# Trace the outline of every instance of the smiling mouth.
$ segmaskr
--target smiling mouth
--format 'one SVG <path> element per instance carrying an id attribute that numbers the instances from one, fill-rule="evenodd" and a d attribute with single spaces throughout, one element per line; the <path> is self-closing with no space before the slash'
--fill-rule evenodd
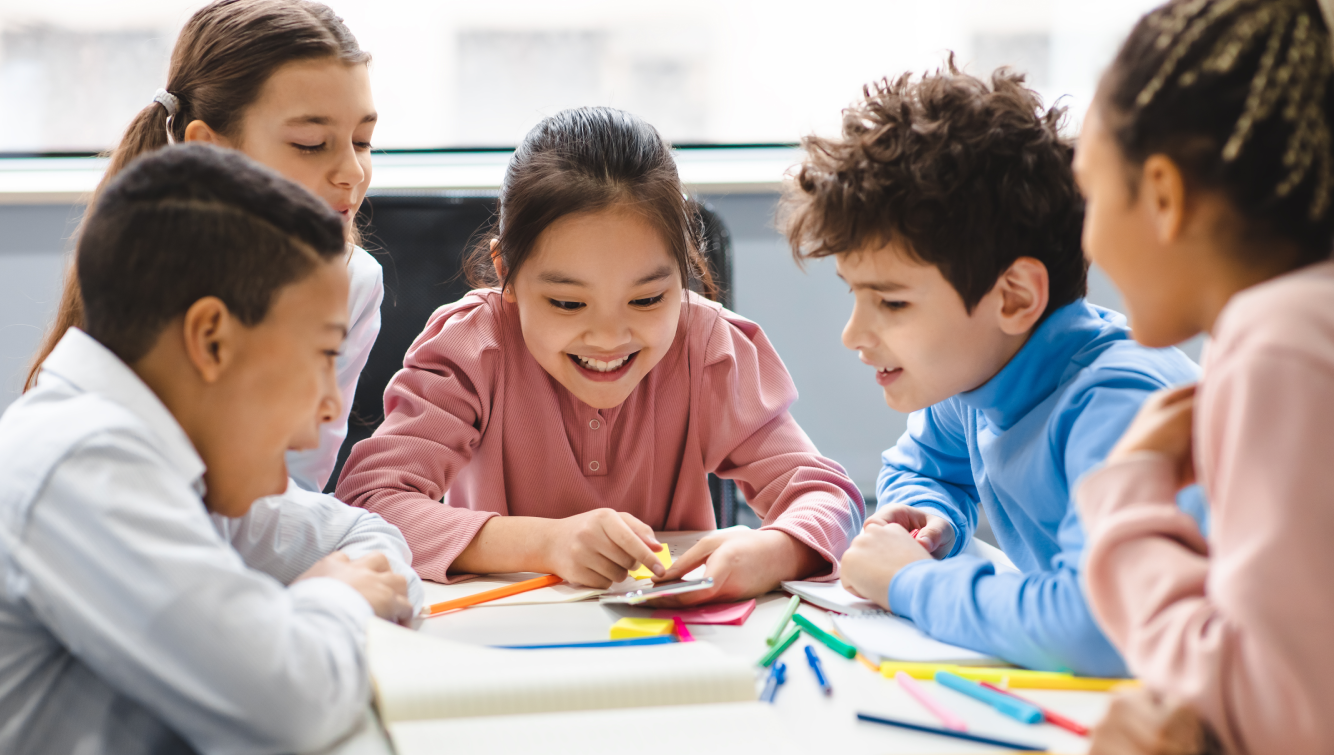
<path id="1" fill-rule="evenodd" d="M 566 353 L 573 363 L 583 371 L 595 374 L 599 377 L 606 377 L 617 376 L 627 370 L 640 352 L 636 351 L 626 356 L 611 360 L 603 360 Z"/>

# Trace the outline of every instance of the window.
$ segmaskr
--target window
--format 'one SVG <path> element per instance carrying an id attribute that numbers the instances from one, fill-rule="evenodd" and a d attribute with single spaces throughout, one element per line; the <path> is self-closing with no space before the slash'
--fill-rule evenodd
<path id="1" fill-rule="evenodd" d="M 387 149 L 514 145 L 541 116 L 574 105 L 607 104 L 640 113 L 676 143 L 791 143 L 810 131 L 830 132 L 838 128 L 839 112 L 871 79 L 938 66 L 949 49 L 974 73 L 1008 64 L 1023 69 L 1047 102 L 1065 94 L 1076 121 L 1087 106 L 1097 76 L 1137 17 L 1156 3 L 1149 0 L 825 0 L 819 3 L 751 0 L 685 0 L 627 3 L 616 0 L 505 0 L 480 4 L 433 0 L 331 0 L 365 48 L 373 54 L 372 77 L 381 119 L 376 144 Z M 172 0 L 125 0 L 115 3 L 89 3 L 84 0 L 46 0 L 40 3 L 0 2 L 0 129 L 0 152 L 87 151 L 113 146 L 132 115 L 164 84 L 168 53 L 181 23 L 203 3 Z"/>

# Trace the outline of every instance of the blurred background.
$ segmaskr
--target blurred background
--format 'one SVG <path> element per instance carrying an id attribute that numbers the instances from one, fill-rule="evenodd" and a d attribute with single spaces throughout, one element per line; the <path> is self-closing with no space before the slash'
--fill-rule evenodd
<path id="1" fill-rule="evenodd" d="M 851 302 L 826 263 L 799 272 L 772 223 L 782 173 L 801 157 L 794 146 L 803 135 L 837 133 L 841 110 L 872 80 L 939 67 L 950 50 L 967 71 L 983 75 L 1002 65 L 1022 70 L 1045 101 L 1069 107 L 1068 131 L 1074 135 L 1100 73 L 1135 20 L 1156 3 L 1146 0 L 913 0 L 790 2 L 746 0 L 613 1 L 609 0 L 504 0 L 478 3 L 431 0 L 334 0 L 330 3 L 374 57 L 370 70 L 380 119 L 374 141 L 386 165 L 411 167 L 429 159 L 466 161 L 476 152 L 485 176 L 462 181 L 473 191 L 498 183 L 506 154 L 541 117 L 573 105 L 609 105 L 637 112 L 681 148 L 684 179 L 724 219 L 734 244 L 734 308 L 763 325 L 793 374 L 802 395 L 793 412 L 824 453 L 844 464 L 864 491 L 872 494 L 879 454 L 901 434 L 905 419 L 885 407 L 871 372 L 838 342 Z M 0 180 L 0 410 L 17 396 L 23 372 L 57 299 L 59 278 L 83 204 L 77 191 L 94 183 L 100 163 L 88 156 L 72 162 L 59 153 L 93 154 L 113 146 L 128 121 L 164 83 L 168 56 L 180 25 L 203 3 L 189 0 L 0 0 Z M 1095 270 L 1092 299 L 1116 308 L 1120 299 Z M 700 155 L 710 156 L 712 174 L 694 181 L 683 166 Z M 393 184 L 450 190 L 452 178 Z M 89 175 L 53 189 L 55 178 L 77 169 Z M 383 190 L 394 175 L 377 167 L 375 189 Z"/>

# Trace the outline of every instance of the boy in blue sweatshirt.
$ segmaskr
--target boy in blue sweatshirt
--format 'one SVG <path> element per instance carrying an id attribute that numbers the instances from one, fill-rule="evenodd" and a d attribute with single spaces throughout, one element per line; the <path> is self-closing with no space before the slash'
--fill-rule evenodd
<path id="1" fill-rule="evenodd" d="M 1063 109 L 1045 109 L 1020 75 L 999 71 L 989 83 L 957 71 L 951 59 L 944 69 L 915 81 L 906 76 L 867 88 L 865 99 L 845 112 L 841 137 L 806 139 L 807 158 L 783 199 L 786 230 L 798 260 L 831 255 L 856 301 L 842 341 L 871 367 L 890 407 L 911 413 L 906 434 L 885 453 L 877 487 L 878 509 L 841 559 L 843 586 L 907 618 L 938 639 L 980 650 L 1026 667 L 1104 676 L 1126 675 L 1126 665 L 1096 625 L 1081 591 L 1078 572 L 1085 537 L 1071 497 L 1078 479 L 1105 457 L 1151 391 L 1196 379 L 1197 367 L 1176 349 L 1150 350 L 1135 344 L 1123 316 L 1085 302 L 1087 266 L 1079 244 L 1084 210 L 1071 172 L 1072 145 L 1058 134 Z M 975 533 L 979 505 L 985 511 L 998 543 L 1022 572 L 997 574 L 990 561 L 962 553 Z"/>

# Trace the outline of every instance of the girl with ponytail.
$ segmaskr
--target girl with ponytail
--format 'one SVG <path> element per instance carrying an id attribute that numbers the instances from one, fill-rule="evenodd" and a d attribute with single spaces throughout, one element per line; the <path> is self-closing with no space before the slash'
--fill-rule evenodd
<path id="1" fill-rule="evenodd" d="M 201 141 L 234 148 L 300 184 L 330 204 L 345 219 L 348 242 L 351 330 L 336 365 L 343 406 L 338 420 L 322 425 L 318 449 L 288 455 L 289 472 L 298 486 L 321 491 L 331 474 L 343 439 L 358 378 L 379 331 L 383 287 L 381 266 L 356 243 L 358 236 L 353 222 L 371 179 L 370 143 L 376 119 L 367 70 L 369 58 L 340 18 L 328 6 L 308 0 L 217 0 L 195 13 L 181 31 L 171 57 L 166 87 L 137 115 L 110 156 L 110 164 L 89 206 L 95 205 L 101 188 L 137 157 L 175 143 Z M 56 319 L 33 363 L 25 388 L 35 385 L 42 363 L 68 328 L 83 325 L 83 308 L 77 278 L 67 271 Z"/>
<path id="2" fill-rule="evenodd" d="M 1331 643 L 1334 505 L 1334 262 L 1329 261 L 1334 239 L 1334 54 L 1327 17 L 1315 0 L 1172 0 L 1140 20 L 1107 72 L 1084 125 L 1075 161 L 1077 179 L 1086 197 L 1085 250 L 1123 291 L 1137 341 L 1163 347 L 1204 332 L 1212 336 L 1199 382 L 1151 397 L 1101 468 L 1083 479 L 1076 496 L 1088 535 L 1084 575 L 1093 613 L 1146 689 L 1114 701 L 1094 738 L 1093 753 L 1210 752 L 1299 755 L 1334 752 L 1334 647 Z M 1173 503 L 1175 491 L 1198 480 L 1209 496 L 1212 522 L 1206 537 Z"/>

